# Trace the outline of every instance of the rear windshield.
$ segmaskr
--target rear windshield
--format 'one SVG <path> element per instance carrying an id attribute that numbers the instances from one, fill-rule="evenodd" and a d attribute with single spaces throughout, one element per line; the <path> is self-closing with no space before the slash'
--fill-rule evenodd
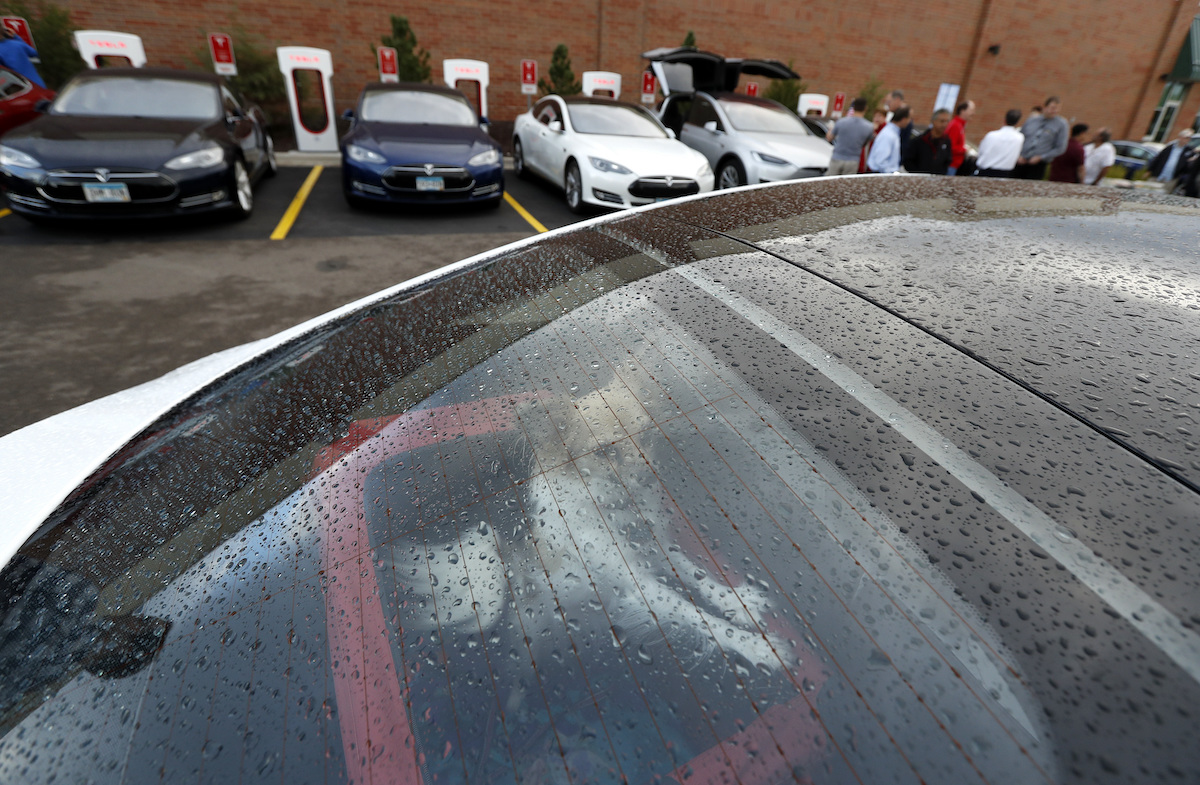
<path id="1" fill-rule="evenodd" d="M 174 119 L 210 119 L 220 115 L 220 97 L 216 86 L 199 82 L 160 78 L 113 78 L 97 77 L 79 80 L 67 86 L 54 101 L 51 111 L 55 114 L 72 115 Z"/>
<path id="2" fill-rule="evenodd" d="M 473 126 L 478 122 L 473 108 L 462 97 L 423 91 L 384 90 L 367 92 L 362 98 L 361 119 L 365 121 L 404 124 L 417 124 L 463 126 Z"/>
<path id="3" fill-rule="evenodd" d="M 807 136 L 811 136 L 812 132 L 795 114 L 783 108 L 735 101 L 721 101 L 722 107 L 728 116 L 733 127 L 740 131 L 793 134 Z"/>
<path id="4" fill-rule="evenodd" d="M 637 106 L 572 103 L 567 105 L 572 126 L 576 132 L 586 134 L 595 134 L 650 138 L 665 138 L 667 135 L 661 124 L 646 111 Z"/>
<path id="5" fill-rule="evenodd" d="M 1043 283 L 1057 262 L 1077 284 L 1088 258 L 1114 280 L 1145 272 L 1166 294 L 1150 305 L 1119 297 L 1119 314 L 1162 308 L 1186 290 L 1165 259 L 1130 259 L 1130 247 L 1176 248 L 1194 262 L 1195 215 L 1106 209 L 1099 196 L 1021 198 L 926 182 L 850 188 L 834 181 L 655 211 L 549 239 L 357 312 L 274 353 L 159 421 L 94 477 L 0 574 L 0 780 L 42 782 L 572 782 L 1093 783 L 1109 779 L 1198 781 L 1194 712 L 1200 700 L 1195 632 L 1197 496 L 1110 439 L 920 328 L 923 321 L 960 329 L 985 352 L 988 338 L 956 309 L 997 308 L 997 293 L 961 271 L 949 302 L 926 274 L 1001 246 L 1013 248 L 1036 309 L 1068 309 L 1081 290 Z M 756 237 L 772 254 L 691 226 L 750 213 L 774 217 L 730 232 Z M 879 282 L 915 320 L 882 311 L 859 294 Z M 1063 363 L 1074 336 L 1064 326 L 1050 338 Z M 1090 240 L 1089 226 L 1117 243 L 1110 257 Z M 1052 230 L 1073 243 L 1028 238 Z"/>

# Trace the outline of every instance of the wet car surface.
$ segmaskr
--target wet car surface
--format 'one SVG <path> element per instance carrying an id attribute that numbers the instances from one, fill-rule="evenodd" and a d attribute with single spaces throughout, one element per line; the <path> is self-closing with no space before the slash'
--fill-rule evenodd
<path id="1" fill-rule="evenodd" d="M 1200 519 L 1198 213 L 1184 200 L 1057 185 L 873 176 L 738 191 L 605 219 L 510 249 L 394 292 L 289 340 L 174 407 L 109 460 L 27 539 L 1 576 L 0 779 L 466 782 L 1136 782 L 1196 780 L 1200 647 L 1195 560 Z"/>

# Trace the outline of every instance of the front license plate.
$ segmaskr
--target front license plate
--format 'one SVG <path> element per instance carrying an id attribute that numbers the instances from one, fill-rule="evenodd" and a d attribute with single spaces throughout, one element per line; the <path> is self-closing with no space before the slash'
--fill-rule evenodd
<path id="1" fill-rule="evenodd" d="M 109 203 L 118 202 L 123 203 L 131 201 L 127 185 L 123 183 L 85 183 L 82 187 L 86 201 L 94 203 Z"/>
<path id="2" fill-rule="evenodd" d="M 418 176 L 416 179 L 416 187 L 418 191 L 444 191 L 444 178 L 439 176 Z"/>

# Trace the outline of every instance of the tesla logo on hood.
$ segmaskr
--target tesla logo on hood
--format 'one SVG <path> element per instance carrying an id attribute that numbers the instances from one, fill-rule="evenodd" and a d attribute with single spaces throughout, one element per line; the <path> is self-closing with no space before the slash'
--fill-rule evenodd
<path id="1" fill-rule="evenodd" d="M 667 187 L 669 188 L 673 186 L 674 178 L 668 175 L 665 179 Z"/>
<path id="2" fill-rule="evenodd" d="M 434 171 L 435 167 L 433 164 L 424 164 L 424 170 L 427 175 L 432 175 Z"/>
<path id="3" fill-rule="evenodd" d="M 100 182 L 104 183 L 108 182 L 110 174 L 110 170 L 103 168 L 97 168 L 95 172 Z"/>

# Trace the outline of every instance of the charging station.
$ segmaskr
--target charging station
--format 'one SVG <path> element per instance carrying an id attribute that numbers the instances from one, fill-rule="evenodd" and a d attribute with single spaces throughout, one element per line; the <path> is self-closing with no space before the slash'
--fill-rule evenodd
<path id="1" fill-rule="evenodd" d="M 81 56 L 90 69 L 100 68 L 100 58 L 105 57 L 125 58 L 132 67 L 144 67 L 147 61 L 141 37 L 133 34 L 99 30 L 84 30 L 74 32 L 74 41 Z"/>
<path id="2" fill-rule="evenodd" d="M 489 84 L 489 64 L 483 61 L 467 59 L 448 59 L 443 61 L 443 74 L 446 85 L 453 88 L 461 90 L 469 98 L 474 97 L 481 119 L 485 120 L 488 116 L 487 91 Z M 459 85 L 463 82 L 474 82 L 474 86 L 463 87 Z"/>
<path id="3" fill-rule="evenodd" d="M 338 152 L 338 144 L 334 110 L 334 99 L 331 80 L 333 73 L 332 57 L 328 50 L 298 46 L 277 47 L 279 67 L 283 74 L 293 121 L 297 147 L 301 152 Z M 301 110 L 301 100 L 299 82 L 300 75 L 307 72 L 315 72 L 315 83 L 320 94 L 319 101 L 323 116 L 305 118 Z"/>

